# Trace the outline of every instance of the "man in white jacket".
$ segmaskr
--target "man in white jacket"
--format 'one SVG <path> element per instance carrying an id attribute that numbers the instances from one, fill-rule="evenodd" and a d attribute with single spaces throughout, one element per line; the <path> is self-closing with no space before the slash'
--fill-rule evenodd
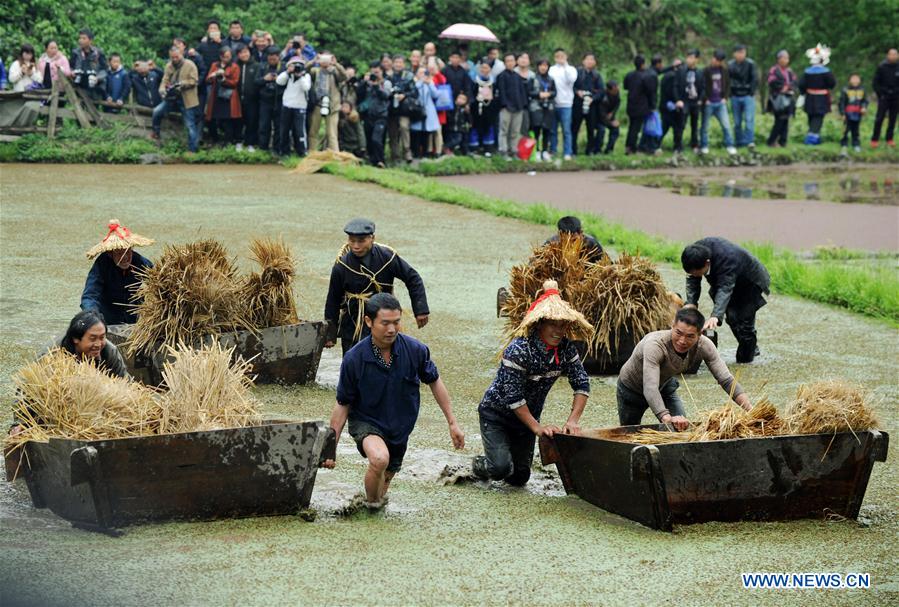
<path id="1" fill-rule="evenodd" d="M 563 48 L 557 48 L 554 53 L 555 64 L 549 68 L 549 76 L 553 79 L 556 88 L 555 105 L 554 109 L 556 121 L 562 128 L 563 136 L 563 151 L 565 160 L 571 160 L 573 151 L 571 127 L 572 119 L 572 110 L 574 99 L 574 86 L 577 79 L 577 70 L 567 62 L 567 54 Z M 551 153 L 556 155 L 558 144 L 558 134 L 557 129 L 553 129 L 550 140 Z"/>
<path id="2" fill-rule="evenodd" d="M 276 84 L 285 87 L 282 99 L 282 108 L 280 120 L 280 144 L 278 152 L 282 155 L 288 155 L 291 150 L 291 133 L 293 141 L 293 147 L 298 156 L 306 155 L 306 117 L 308 101 L 308 93 L 311 87 L 311 76 L 306 72 L 305 64 L 300 56 L 294 56 L 287 62 L 286 69 L 279 74 L 276 79 Z"/>

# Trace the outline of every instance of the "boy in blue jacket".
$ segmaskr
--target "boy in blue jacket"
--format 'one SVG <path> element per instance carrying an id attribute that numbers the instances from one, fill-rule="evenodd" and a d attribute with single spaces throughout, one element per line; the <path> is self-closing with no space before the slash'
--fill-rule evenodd
<path id="1" fill-rule="evenodd" d="M 117 53 L 112 53 L 109 59 L 109 71 L 106 78 L 106 101 L 122 107 L 130 94 L 131 86 L 131 81 L 128 72 L 123 68 L 121 55 Z M 118 113 L 120 109 L 106 107 L 103 111 L 115 113 Z"/>
<path id="2" fill-rule="evenodd" d="M 845 155 L 848 151 L 847 147 L 850 135 L 853 148 L 855 152 L 861 152 L 859 131 L 861 119 L 866 112 L 868 103 L 865 89 L 861 85 L 861 78 L 859 74 L 853 72 L 850 76 L 848 85 L 842 89 L 839 101 L 839 111 L 845 124 L 844 134 L 841 140 L 841 153 Z"/>

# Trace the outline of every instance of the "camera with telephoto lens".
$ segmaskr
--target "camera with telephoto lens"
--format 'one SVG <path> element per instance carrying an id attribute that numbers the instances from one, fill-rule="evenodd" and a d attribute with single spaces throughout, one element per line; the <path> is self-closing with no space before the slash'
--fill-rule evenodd
<path id="1" fill-rule="evenodd" d="M 592 92 L 586 91 L 582 99 L 582 113 L 586 115 L 589 113 L 589 109 L 593 99 Z"/>
<path id="2" fill-rule="evenodd" d="M 181 83 L 175 83 L 167 88 L 165 96 L 165 100 L 170 102 L 174 102 L 178 101 L 181 95 Z"/>
<path id="3" fill-rule="evenodd" d="M 330 95 L 326 95 L 321 98 L 320 105 L 320 112 L 322 116 L 328 116 L 330 113 Z"/>
<path id="4" fill-rule="evenodd" d="M 85 70 L 77 69 L 73 71 L 74 78 L 74 82 L 76 85 L 80 85 L 84 82 L 89 82 L 91 76 L 96 76 L 97 72 L 92 69 Z"/>

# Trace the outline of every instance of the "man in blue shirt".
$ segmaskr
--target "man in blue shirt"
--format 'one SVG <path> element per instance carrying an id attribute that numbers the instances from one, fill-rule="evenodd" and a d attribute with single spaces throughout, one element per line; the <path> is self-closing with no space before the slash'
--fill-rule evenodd
<path id="1" fill-rule="evenodd" d="M 135 323 L 137 318 L 133 310 L 132 296 L 140 284 L 140 273 L 153 266 L 150 261 L 132 250 L 136 246 L 147 246 L 153 244 L 153 240 L 132 232 L 115 218 L 109 222 L 107 235 L 87 253 L 88 258 L 97 258 L 89 272 L 81 299 L 81 309 L 99 311 L 109 325 Z"/>
<path id="2" fill-rule="evenodd" d="M 503 480 L 513 486 L 524 486 L 529 480 L 536 438 L 542 435 L 551 436 L 556 432 L 579 434 L 579 420 L 585 408 L 590 390 L 589 379 L 572 339 L 589 341 L 593 329 L 583 316 L 562 299 L 556 281 L 545 281 L 542 295 L 534 302 L 517 330 L 517 335 L 504 351 L 497 375 L 486 392 L 478 408 L 481 433 L 485 455 L 473 458 L 473 474 L 484 479 Z M 565 375 L 574 393 L 571 413 L 563 428 L 541 424 L 540 419 L 548 393 L 557 380 Z"/>
<path id="3" fill-rule="evenodd" d="M 386 494 L 392 479 L 401 467 L 409 438 L 418 416 L 420 405 L 420 386 L 422 382 L 429 386 L 449 425 L 450 435 L 455 449 L 464 449 L 464 435 L 453 414 L 450 397 L 426 346 L 414 338 L 400 333 L 402 312 L 399 301 L 390 293 L 378 293 L 365 302 L 365 322 L 371 333 L 345 354 L 341 366 L 337 392 L 337 403 L 331 415 L 330 425 L 339 441 L 345 423 L 349 420 L 349 431 L 361 455 L 370 461 L 364 480 L 367 507 L 374 509 L 381 508 L 386 502 Z M 336 453 L 326 454 L 323 467 L 334 468 Z"/>

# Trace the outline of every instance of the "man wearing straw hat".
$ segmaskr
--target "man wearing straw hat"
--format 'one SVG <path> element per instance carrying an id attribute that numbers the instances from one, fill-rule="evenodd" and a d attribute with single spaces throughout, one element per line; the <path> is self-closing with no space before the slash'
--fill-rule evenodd
<path id="1" fill-rule="evenodd" d="M 572 339 L 589 340 L 593 330 L 586 318 L 561 299 L 556 281 L 545 281 L 543 292 L 531 306 L 518 328 L 513 339 L 503 352 L 500 366 L 478 409 L 485 455 L 473 459 L 473 473 L 482 479 L 503 480 L 514 486 L 525 486 L 530 476 L 536 438 L 541 435 L 552 436 L 553 432 L 579 433 L 578 423 L 586 405 L 590 390 L 589 379 Z M 563 428 L 541 424 L 540 419 L 547 395 L 558 378 L 565 375 L 574 393 L 571 412 Z"/>
<path id="2" fill-rule="evenodd" d="M 376 293 L 393 293 L 395 278 L 403 281 L 408 289 L 417 325 L 421 329 L 428 323 L 429 311 L 424 284 L 418 272 L 388 246 L 374 242 L 375 223 L 369 219 L 357 218 L 347 223 L 344 230 L 348 237 L 348 241 L 341 251 L 332 269 L 324 316 L 329 325 L 325 347 L 333 347 L 339 336 L 344 354 L 370 332 L 363 320 L 365 302 Z"/>
<path id="3" fill-rule="evenodd" d="M 350 433 L 361 455 L 370 461 L 365 478 L 366 505 L 372 509 L 381 508 L 386 502 L 386 494 L 392 479 L 401 467 L 409 438 L 419 414 L 421 382 L 427 384 L 447 421 L 452 442 L 456 449 L 464 449 L 464 435 L 453 414 L 450 397 L 426 346 L 415 339 L 401 333 L 402 310 L 399 301 L 389 293 L 378 293 L 365 302 L 365 322 L 371 333 L 343 356 L 337 390 L 337 402 L 331 416 L 330 425 L 338 439 L 348 419 Z M 323 467 L 332 468 L 336 465 L 336 439 L 324 455 Z"/>
<path id="4" fill-rule="evenodd" d="M 81 310 L 98 310 L 108 324 L 126 324 L 135 323 L 137 318 L 131 306 L 135 303 L 131 298 L 141 280 L 140 273 L 153 266 L 150 261 L 132 250 L 136 246 L 148 246 L 153 244 L 154 240 L 132 232 L 116 219 L 110 219 L 106 236 L 86 253 L 89 259 L 96 258 L 87 278 L 81 299 Z"/>

